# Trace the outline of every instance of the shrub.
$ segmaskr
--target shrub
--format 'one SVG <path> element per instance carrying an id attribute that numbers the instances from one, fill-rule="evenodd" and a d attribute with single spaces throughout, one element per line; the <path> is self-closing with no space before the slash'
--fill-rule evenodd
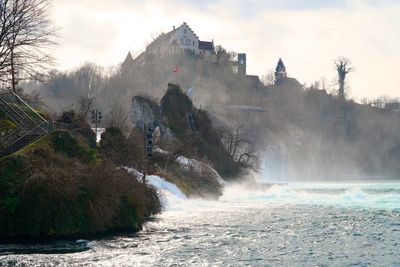
<path id="1" fill-rule="evenodd" d="M 156 190 L 139 182 L 125 171 L 117 168 L 111 161 L 97 156 L 94 150 L 90 149 L 69 132 L 56 132 L 48 136 L 43 137 L 29 146 L 0 161 L 0 236 L 24 238 L 81 237 L 111 231 L 122 230 L 139 230 L 145 218 L 161 211 L 161 207 Z"/>

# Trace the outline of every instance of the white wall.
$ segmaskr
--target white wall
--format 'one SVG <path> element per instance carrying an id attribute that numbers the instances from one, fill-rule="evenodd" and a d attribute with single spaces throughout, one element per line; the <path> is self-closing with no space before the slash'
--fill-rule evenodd
<path id="1" fill-rule="evenodd" d="M 182 48 L 191 50 L 198 54 L 199 50 L 198 48 L 199 44 L 199 39 L 195 34 L 193 31 L 191 31 L 186 23 L 183 24 L 183 25 L 175 30 L 175 33 L 172 40 L 176 40 L 179 46 Z"/>

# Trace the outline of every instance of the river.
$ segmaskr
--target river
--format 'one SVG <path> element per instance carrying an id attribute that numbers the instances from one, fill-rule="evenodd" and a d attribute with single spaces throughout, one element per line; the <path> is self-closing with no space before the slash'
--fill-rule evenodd
<path id="1" fill-rule="evenodd" d="M 165 193 L 166 211 L 147 223 L 142 231 L 134 235 L 87 241 L 88 250 L 79 253 L 59 254 L 44 254 L 39 251 L 34 254 L 20 254 L 4 245 L 1 246 L 0 266 L 400 266 L 400 183 L 344 183 L 314 182 L 262 185 L 249 189 L 243 186 L 227 186 L 224 196 L 218 201 L 210 201 L 187 199 L 176 187 L 153 176 L 153 182 Z"/>

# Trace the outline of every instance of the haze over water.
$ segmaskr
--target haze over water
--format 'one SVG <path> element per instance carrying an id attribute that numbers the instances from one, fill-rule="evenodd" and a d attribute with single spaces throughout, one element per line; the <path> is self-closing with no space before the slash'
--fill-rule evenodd
<path id="1" fill-rule="evenodd" d="M 144 230 L 135 235 L 91 241 L 89 250 L 82 253 L 45 255 L 41 254 L 0 256 L 0 265 L 10 265 L 23 266 L 27 265 L 96 266 L 400 266 L 400 183 L 362 183 L 342 183 L 318 182 L 279 184 L 268 186 L 259 186 L 259 190 L 247 189 L 242 186 L 228 186 L 223 197 L 219 201 L 189 200 L 173 185 L 153 176 L 150 181 L 164 192 L 167 207 L 165 212 L 145 225 Z"/>

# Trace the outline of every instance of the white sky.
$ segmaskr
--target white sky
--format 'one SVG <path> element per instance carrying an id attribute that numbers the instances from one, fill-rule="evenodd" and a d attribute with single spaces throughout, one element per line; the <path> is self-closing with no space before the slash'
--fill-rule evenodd
<path id="1" fill-rule="evenodd" d="M 202 40 L 213 40 L 230 51 L 243 52 L 247 53 L 249 74 L 263 75 L 275 67 L 280 56 L 286 65 L 289 76 L 297 78 L 300 82 L 309 84 L 324 77 L 331 83 L 335 76 L 333 61 L 337 56 L 345 56 L 351 60 L 357 70 L 349 76 L 352 97 L 356 99 L 377 97 L 381 95 L 400 96 L 400 76 L 398 72 L 400 65 L 400 0 L 260 0 L 187 0 L 53 0 L 52 18 L 56 25 L 60 27 L 58 45 L 55 52 L 57 67 L 64 70 L 77 67 L 87 60 L 105 66 L 113 65 L 123 61 L 128 51 L 138 53 L 144 50 L 145 44 L 160 32 L 167 32 L 186 21 Z"/>

